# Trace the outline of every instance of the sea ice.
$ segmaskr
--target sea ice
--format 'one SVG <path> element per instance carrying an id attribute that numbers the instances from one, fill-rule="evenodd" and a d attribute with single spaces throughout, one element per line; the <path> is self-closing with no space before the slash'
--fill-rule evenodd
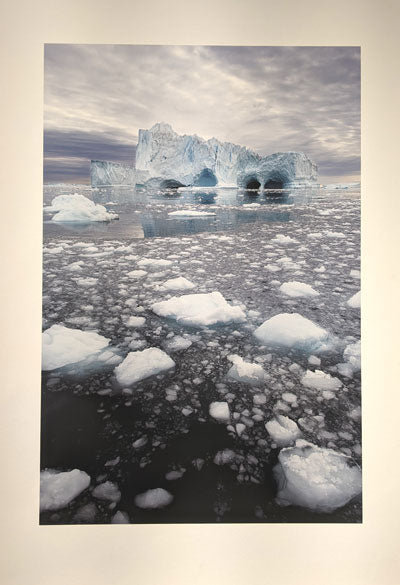
<path id="1" fill-rule="evenodd" d="M 116 503 L 120 501 L 121 497 L 121 493 L 119 490 L 117 485 L 109 481 L 103 483 L 96 486 L 92 492 L 94 497 L 103 500 L 114 502 Z"/>
<path id="2" fill-rule="evenodd" d="M 282 284 L 279 288 L 281 292 L 288 296 L 293 297 L 312 297 L 317 296 L 320 294 L 316 291 L 308 284 L 296 281 L 291 281 Z"/>
<path id="3" fill-rule="evenodd" d="M 134 279 L 141 278 L 147 275 L 148 274 L 147 271 L 143 270 L 133 270 L 129 272 L 128 271 L 127 276 L 130 278 Z"/>
<path id="4" fill-rule="evenodd" d="M 332 375 L 327 374 L 320 370 L 315 370 L 315 372 L 308 370 L 307 371 L 302 378 L 301 382 L 305 387 L 318 390 L 328 390 L 333 391 L 337 390 L 342 386 L 342 382 L 337 378 L 330 376 Z"/>
<path id="5" fill-rule="evenodd" d="M 200 217 L 215 216 L 215 213 L 211 212 L 210 212 L 191 210 L 187 209 L 189 210 L 180 210 L 168 213 L 169 216 L 186 217 Z"/>
<path id="6" fill-rule="evenodd" d="M 265 370 L 258 364 L 246 362 L 238 355 L 231 355 L 227 358 L 234 364 L 229 370 L 227 374 L 228 377 L 237 381 L 250 384 L 260 384 L 265 380 L 266 374 Z"/>
<path id="7" fill-rule="evenodd" d="M 149 348 L 142 351 L 130 352 L 121 364 L 115 368 L 114 372 L 119 383 L 124 386 L 130 385 L 136 382 L 169 369 L 175 366 L 175 362 L 164 352 L 157 348 Z"/>
<path id="8" fill-rule="evenodd" d="M 129 517 L 126 512 L 118 511 L 117 511 L 113 517 L 111 521 L 111 524 L 129 524 L 130 522 Z"/>
<path id="9" fill-rule="evenodd" d="M 296 423 L 289 418 L 283 415 L 276 415 L 275 419 L 268 421 L 265 425 L 265 427 L 272 439 L 278 446 L 286 446 L 292 443 L 301 436 L 301 432 Z"/>
<path id="10" fill-rule="evenodd" d="M 57 510 L 65 507 L 83 491 L 90 485 L 90 478 L 88 474 L 83 471 L 76 469 L 66 472 L 59 472 L 55 470 L 48 469 L 40 472 L 40 511 Z"/>
<path id="11" fill-rule="evenodd" d="M 343 355 L 346 362 L 348 362 L 355 372 L 361 370 L 361 342 L 359 341 L 352 344 L 347 345 L 344 351 Z"/>
<path id="12" fill-rule="evenodd" d="M 192 345 L 192 341 L 188 339 L 181 336 L 174 336 L 173 338 L 168 340 L 165 345 L 166 349 L 169 351 L 176 351 L 183 350 L 188 348 Z"/>
<path id="13" fill-rule="evenodd" d="M 146 321 L 145 317 L 130 316 L 125 324 L 129 327 L 138 328 L 143 327 Z"/>
<path id="14" fill-rule="evenodd" d="M 99 351 L 109 344 L 110 340 L 92 331 L 83 331 L 75 329 L 71 329 L 59 324 L 56 324 L 51 327 L 42 333 L 42 369 L 46 371 L 52 370 L 72 363 L 78 362 Z"/>
<path id="15" fill-rule="evenodd" d="M 143 509 L 155 509 L 162 508 L 170 504 L 173 500 L 173 496 L 169 492 L 162 488 L 154 488 L 156 489 L 151 489 L 143 493 L 136 496 L 134 501 L 136 506 Z"/>
<path id="16" fill-rule="evenodd" d="M 171 260 L 159 259 L 144 258 L 144 259 L 138 261 L 138 265 L 142 267 L 147 267 L 155 269 L 160 268 L 166 268 L 172 265 L 173 263 Z"/>
<path id="17" fill-rule="evenodd" d="M 362 488 L 361 473 L 358 467 L 349 465 L 350 461 L 349 457 L 335 451 L 318 447 L 302 440 L 298 440 L 295 447 L 285 448 L 280 451 L 278 458 L 279 462 L 274 469 L 274 475 L 278 485 L 277 503 L 283 506 L 290 505 L 296 505 L 308 508 L 315 511 L 330 512 L 343 506 L 360 493 Z"/>
<path id="18" fill-rule="evenodd" d="M 359 309 L 361 306 L 361 291 L 360 291 L 355 294 L 349 299 L 348 298 L 347 304 L 349 307 Z"/>
<path id="19" fill-rule="evenodd" d="M 289 236 L 281 234 L 278 234 L 276 237 L 271 240 L 271 243 L 275 243 L 280 245 L 284 245 L 297 243 L 297 240 L 294 239 Z"/>
<path id="20" fill-rule="evenodd" d="M 171 290 L 190 290 L 196 287 L 196 285 L 187 279 L 183 277 L 177 277 L 179 278 L 170 279 L 165 282 L 160 286 L 160 290 L 170 291 Z"/>
<path id="21" fill-rule="evenodd" d="M 319 350 L 324 348 L 329 338 L 329 333 L 309 320 L 296 313 L 291 314 L 287 313 L 281 313 L 267 320 L 259 327 L 254 331 L 254 335 L 264 344 L 271 344 L 289 347 L 296 347 L 313 351 Z"/>
<path id="22" fill-rule="evenodd" d="M 166 301 L 163 301 L 153 304 L 151 308 L 158 316 L 174 318 L 178 322 L 186 325 L 199 326 L 204 326 L 234 322 L 243 322 L 246 318 L 245 314 L 240 307 L 229 305 L 224 298 L 221 293 L 215 291 L 207 294 L 191 294 L 178 297 L 173 297 Z"/>
<path id="23" fill-rule="evenodd" d="M 72 195 L 61 195 L 54 198 L 51 205 L 48 210 L 52 212 L 58 212 L 53 216 L 52 221 L 59 222 L 100 222 L 118 219 L 118 214 L 108 212 L 104 206 L 96 204 L 92 201 L 80 194 L 74 194 Z"/>
<path id="24" fill-rule="evenodd" d="M 221 401 L 221 402 L 217 401 L 213 402 L 209 405 L 209 414 L 214 418 L 219 421 L 224 422 L 230 422 L 230 415 L 229 406 L 227 402 Z"/>

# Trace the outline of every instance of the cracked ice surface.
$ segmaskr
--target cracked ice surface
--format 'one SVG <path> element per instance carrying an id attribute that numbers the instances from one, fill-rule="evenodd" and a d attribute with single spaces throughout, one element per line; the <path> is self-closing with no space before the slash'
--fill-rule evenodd
<path id="1" fill-rule="evenodd" d="M 83 362 L 66 363 L 62 370 L 43 372 L 43 390 L 45 414 L 43 466 L 58 469 L 83 469 L 99 486 L 110 480 L 122 492 L 123 512 L 132 521 L 148 521 L 149 514 L 162 514 L 151 521 L 174 521 L 175 506 L 184 505 L 183 491 L 175 492 L 177 485 L 190 486 L 204 478 L 205 491 L 197 494 L 192 508 L 208 521 L 224 518 L 236 521 L 234 491 L 240 488 L 242 497 L 249 491 L 246 521 L 291 521 L 296 518 L 290 507 L 280 507 L 268 493 L 273 493 L 273 485 L 266 485 L 265 466 L 275 466 L 278 452 L 265 424 L 282 415 L 297 424 L 303 438 L 322 449 L 329 449 L 360 463 L 360 384 L 359 365 L 360 313 L 346 303 L 360 290 L 359 199 L 350 195 L 324 195 L 306 204 L 283 205 L 271 204 L 268 209 L 289 213 L 289 221 L 263 221 L 265 205 L 242 212 L 247 216 L 254 213 L 254 224 L 238 223 L 228 231 L 206 231 L 216 217 L 201 218 L 204 231 L 175 233 L 169 237 L 135 238 L 117 234 L 112 223 L 102 231 L 72 232 L 62 228 L 45 239 L 44 253 L 43 326 L 45 331 L 55 325 L 95 334 L 110 341 L 100 354 L 88 355 Z M 154 305 L 190 295 L 185 291 L 168 290 L 167 282 L 183 283 L 182 278 L 196 284 L 195 294 L 207 296 L 217 291 L 229 306 L 246 316 L 236 322 L 196 326 L 154 313 Z M 297 314 L 324 331 L 336 342 L 314 356 L 319 347 L 296 344 L 289 346 L 257 338 L 253 333 L 264 323 L 281 314 Z M 114 368 L 133 351 L 140 353 L 144 348 L 157 349 L 172 357 L 176 367 L 150 372 L 148 377 L 119 385 Z M 74 515 L 96 522 L 111 522 L 119 511 L 93 496 L 88 489 L 57 513 L 60 518 L 46 516 L 46 522 L 71 522 Z M 164 509 L 143 511 L 135 503 L 135 497 L 159 486 L 160 490 L 167 486 L 175 501 Z M 257 384 L 228 374 L 233 365 L 232 356 L 240 356 L 239 369 L 257 365 L 266 373 Z M 319 296 L 291 297 L 282 293 L 280 287 L 287 282 L 306 284 L 319 292 Z M 331 514 L 338 521 L 360 521 L 359 501 Z M 146 213 L 155 219 L 172 208 L 170 203 L 155 200 L 147 203 Z M 224 403 L 224 416 L 217 421 L 209 411 L 211 403 Z M 68 450 L 53 451 L 52 441 L 64 432 Z M 331 458 L 322 453 L 313 462 L 325 478 L 323 467 Z M 185 474 L 166 485 L 165 474 L 186 468 Z M 213 462 L 219 453 L 229 452 L 222 466 Z M 67 417 L 70 426 L 49 423 Z M 223 476 L 213 475 L 223 472 L 231 477 L 229 490 Z M 206 482 L 217 476 L 212 491 Z M 211 493 L 211 503 L 201 497 Z M 300 521 L 308 521 L 307 511 Z M 217 219 L 221 208 L 215 205 Z M 143 211 L 139 204 L 133 210 Z M 75 434 L 69 428 L 76 424 Z"/>

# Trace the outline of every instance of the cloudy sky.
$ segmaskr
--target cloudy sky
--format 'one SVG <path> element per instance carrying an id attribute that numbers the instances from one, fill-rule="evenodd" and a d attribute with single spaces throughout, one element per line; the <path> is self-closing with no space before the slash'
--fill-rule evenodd
<path id="1" fill-rule="evenodd" d="M 44 182 L 89 182 L 89 159 L 133 162 L 139 128 L 149 128 L 158 121 L 168 122 L 179 134 L 196 134 L 207 139 L 212 137 L 246 146 L 264 155 L 280 151 L 303 151 L 318 164 L 321 182 L 360 180 L 360 50 L 354 47 L 258 47 L 194 46 L 66 45 L 45 45 L 44 112 Z"/>

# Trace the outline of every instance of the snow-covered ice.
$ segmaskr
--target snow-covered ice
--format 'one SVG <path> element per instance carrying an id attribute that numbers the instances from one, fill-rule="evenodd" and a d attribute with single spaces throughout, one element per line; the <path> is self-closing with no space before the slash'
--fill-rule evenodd
<path id="1" fill-rule="evenodd" d="M 177 277 L 177 278 L 166 280 L 160 287 L 161 290 L 170 291 L 186 290 L 190 290 L 196 287 L 194 283 L 183 277 Z"/>
<path id="2" fill-rule="evenodd" d="M 205 326 L 235 322 L 242 322 L 246 320 L 245 314 L 241 308 L 237 306 L 232 306 L 227 303 L 221 293 L 216 291 L 206 294 L 191 294 L 178 297 L 173 297 L 166 301 L 159 302 L 152 305 L 152 309 L 158 316 L 173 318 L 179 323 L 194 326 Z"/>
<path id="3" fill-rule="evenodd" d="M 347 304 L 349 307 L 359 309 L 361 306 L 361 291 L 360 291 L 356 293 L 349 299 L 348 298 Z"/>
<path id="4" fill-rule="evenodd" d="M 333 391 L 337 390 L 342 387 L 342 382 L 337 378 L 330 375 L 319 370 L 312 371 L 308 370 L 301 379 L 301 383 L 306 387 L 311 389 L 320 390 L 328 390 Z"/>
<path id="5" fill-rule="evenodd" d="M 314 297 L 320 294 L 315 290 L 308 284 L 296 281 L 290 281 L 282 284 L 279 288 L 281 292 L 290 297 Z"/>
<path id="6" fill-rule="evenodd" d="M 54 510 L 58 510 L 65 507 L 90 485 L 90 478 L 88 474 L 83 471 L 76 469 L 70 471 L 62 472 L 49 469 L 40 472 L 40 511 Z"/>
<path id="7" fill-rule="evenodd" d="M 281 313 L 267 320 L 259 327 L 254 332 L 255 337 L 264 344 L 278 345 L 289 347 L 295 347 L 311 351 L 316 351 L 325 347 L 329 337 L 329 333 L 323 328 L 297 313 Z"/>
<path id="8" fill-rule="evenodd" d="M 51 221 L 60 222 L 100 222 L 109 221 L 114 219 L 118 219 L 118 215 L 114 213 L 108 212 L 104 206 L 95 203 L 83 195 L 77 194 L 71 195 L 61 195 L 54 198 L 51 205 L 46 211 L 56 212 Z"/>
<path id="9" fill-rule="evenodd" d="M 276 415 L 275 419 L 270 420 L 265 425 L 265 427 L 272 439 L 278 446 L 288 446 L 301 436 L 301 432 L 296 423 L 288 417 L 283 415 Z"/>
<path id="10" fill-rule="evenodd" d="M 278 484 L 277 502 L 282 506 L 291 505 L 303 506 L 315 511 L 330 512 L 344 505 L 360 493 L 362 485 L 360 469 L 356 465 L 351 466 L 349 458 L 342 454 L 329 449 L 321 448 L 302 440 L 298 440 L 295 447 L 285 448 L 280 451 L 278 458 L 279 462 L 274 469 L 274 474 Z"/>
<path id="11" fill-rule="evenodd" d="M 227 373 L 227 377 L 243 383 L 252 384 L 260 384 L 266 379 L 266 372 L 259 364 L 247 362 L 237 355 L 231 355 L 227 357 L 233 364 Z"/>
<path id="12" fill-rule="evenodd" d="M 109 340 L 93 331 L 83 331 L 76 329 L 71 329 L 57 323 L 42 333 L 42 369 L 46 371 L 51 370 L 73 363 L 78 362 L 99 351 L 109 344 Z"/>
<path id="13" fill-rule="evenodd" d="M 209 406 L 209 413 L 211 417 L 221 422 L 230 422 L 230 415 L 229 406 L 227 402 L 223 401 L 214 401 Z"/>
<path id="14" fill-rule="evenodd" d="M 96 486 L 92 492 L 94 497 L 99 499 L 108 501 L 113 502 L 119 502 L 121 498 L 121 493 L 117 485 L 109 481 L 103 483 Z"/>
<path id="15" fill-rule="evenodd" d="M 147 491 L 136 496 L 134 501 L 136 506 L 143 509 L 156 509 L 163 508 L 173 502 L 173 495 L 166 490 L 162 488 L 155 488 Z"/>
<path id="16" fill-rule="evenodd" d="M 169 369 L 175 366 L 175 362 L 164 352 L 158 348 L 149 348 L 141 351 L 130 352 L 119 366 L 116 367 L 114 371 L 119 384 L 128 386 L 136 382 Z"/>

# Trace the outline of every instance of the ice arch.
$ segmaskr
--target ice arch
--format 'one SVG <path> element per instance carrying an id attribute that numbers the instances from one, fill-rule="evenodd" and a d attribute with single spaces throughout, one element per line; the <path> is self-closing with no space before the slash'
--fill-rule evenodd
<path id="1" fill-rule="evenodd" d="M 257 190 L 259 189 L 261 185 L 259 181 L 255 177 L 251 177 L 247 179 L 245 183 L 245 188 L 249 190 Z"/>
<path id="2" fill-rule="evenodd" d="M 201 171 L 201 172 L 195 179 L 193 184 L 195 186 L 208 187 L 212 187 L 217 185 L 217 179 L 215 175 L 210 169 L 206 168 Z"/>
<path id="3" fill-rule="evenodd" d="M 184 187 L 185 185 L 178 181 L 173 179 L 167 179 L 163 181 L 162 181 L 160 185 L 160 188 L 163 189 L 176 189 L 180 187 Z"/>

